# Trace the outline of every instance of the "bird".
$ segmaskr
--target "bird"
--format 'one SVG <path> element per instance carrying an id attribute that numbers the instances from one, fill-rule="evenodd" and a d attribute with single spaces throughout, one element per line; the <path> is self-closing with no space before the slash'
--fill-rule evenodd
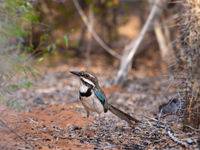
<path id="1" fill-rule="evenodd" d="M 170 99 L 167 103 L 165 103 L 159 106 L 159 112 L 162 113 L 166 115 L 177 115 L 180 109 L 181 105 L 181 101 L 180 100 L 176 98 L 174 98 Z"/>
<path id="2" fill-rule="evenodd" d="M 99 85 L 98 79 L 94 73 L 87 71 L 70 71 L 70 73 L 77 76 L 80 80 L 79 94 L 79 98 L 86 111 L 87 115 L 87 123 L 90 113 L 90 112 L 94 112 L 100 115 L 101 113 L 105 113 L 109 111 L 121 119 L 126 121 L 130 126 L 134 126 L 134 124 L 133 122 L 137 123 L 141 123 L 141 121 L 137 119 L 122 111 L 108 102 L 106 97 L 103 91 Z"/>

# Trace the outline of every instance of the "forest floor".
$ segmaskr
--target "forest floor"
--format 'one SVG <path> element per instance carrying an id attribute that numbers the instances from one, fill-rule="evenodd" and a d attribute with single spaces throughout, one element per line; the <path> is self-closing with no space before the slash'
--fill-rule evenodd
<path id="1" fill-rule="evenodd" d="M 150 61 L 146 60 L 146 65 L 141 65 L 132 71 L 128 81 L 121 86 L 112 86 L 111 82 L 117 72 L 117 67 L 110 68 L 106 61 L 104 65 L 97 63 L 89 68 L 96 74 L 100 81 L 100 84 L 103 88 L 109 102 L 143 122 L 136 124 L 134 128 L 128 126 L 126 122 L 122 121 L 109 112 L 101 115 L 100 122 L 100 127 L 96 114 L 92 114 L 89 119 L 89 124 L 87 128 L 86 117 L 85 111 L 78 99 L 78 88 L 79 82 L 76 77 L 69 73 L 70 70 L 84 70 L 85 66 L 79 64 L 84 64 L 83 62 L 62 64 L 52 67 L 43 67 L 42 72 L 38 73 L 38 78 L 34 80 L 35 88 L 21 90 L 17 93 L 16 97 L 23 100 L 23 110 L 19 111 L 15 111 L 5 106 L 0 107 L 2 122 L 0 128 L 0 149 L 191 149 L 200 148 L 200 139 L 199 134 L 195 131 L 188 133 L 182 132 L 182 127 L 180 120 L 177 116 L 170 116 L 157 120 L 159 114 L 158 107 L 163 103 L 168 101 L 171 96 L 172 98 L 176 90 L 173 88 L 169 88 L 169 78 L 165 76 L 167 68 L 165 65 L 160 65 L 159 61 L 155 64 Z"/>

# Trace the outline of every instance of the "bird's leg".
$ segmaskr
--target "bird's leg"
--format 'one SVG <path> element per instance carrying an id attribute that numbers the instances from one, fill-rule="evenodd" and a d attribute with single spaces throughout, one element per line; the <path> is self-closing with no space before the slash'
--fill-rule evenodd
<path id="1" fill-rule="evenodd" d="M 98 125 L 100 128 L 100 112 L 98 115 Z"/>
<path id="2" fill-rule="evenodd" d="M 87 115 L 86 117 L 87 125 L 87 129 L 88 127 L 88 122 L 89 116 L 90 114 L 88 110 L 86 110 Z"/>
<path id="3" fill-rule="evenodd" d="M 89 116 L 90 114 L 88 110 L 86 110 L 86 114 L 87 112 L 86 117 L 86 127 L 84 127 L 83 131 L 83 135 L 85 135 L 85 133 L 88 128 L 88 122 Z"/>

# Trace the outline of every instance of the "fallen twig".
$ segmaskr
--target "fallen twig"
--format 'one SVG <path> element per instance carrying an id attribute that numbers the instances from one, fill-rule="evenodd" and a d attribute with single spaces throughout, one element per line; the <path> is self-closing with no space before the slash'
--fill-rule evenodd
<path id="1" fill-rule="evenodd" d="M 103 41 L 97 34 L 94 30 L 92 26 L 89 22 L 87 17 L 84 13 L 82 9 L 77 0 L 73 0 L 73 2 L 78 12 L 86 26 L 87 26 L 88 30 L 94 38 L 100 45 L 102 47 L 110 54 L 116 58 L 120 60 L 121 58 L 121 56 L 114 51 L 112 50 L 114 49 L 112 49 L 105 44 L 105 42 L 103 42 Z"/>
<path id="2" fill-rule="evenodd" d="M 166 132 L 169 137 L 175 142 L 185 147 L 188 147 L 188 144 L 184 142 L 183 142 L 174 136 L 171 131 L 170 127 L 167 127 L 167 128 Z"/>
<path id="3" fill-rule="evenodd" d="M 196 129 L 188 125 L 184 125 L 187 127 L 197 132 L 200 132 L 200 129 Z"/>
<path id="4" fill-rule="evenodd" d="M 30 143 L 22 137 L 15 131 L 11 128 L 1 119 L 0 118 L 0 123 L 4 126 L 9 130 L 10 130 L 10 132 L 14 133 L 17 137 L 23 141 L 33 149 L 35 148 L 30 144 L 32 143 Z"/>

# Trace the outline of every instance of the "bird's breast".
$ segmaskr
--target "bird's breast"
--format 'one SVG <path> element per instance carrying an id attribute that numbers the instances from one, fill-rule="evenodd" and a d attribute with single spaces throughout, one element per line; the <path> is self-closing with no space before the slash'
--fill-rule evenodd
<path id="1" fill-rule="evenodd" d="M 91 112 L 96 112 L 100 114 L 100 113 L 104 112 L 104 108 L 100 101 L 95 95 L 93 91 L 91 91 L 91 95 L 88 97 L 81 96 L 83 97 L 81 97 L 81 101 L 84 107 L 88 110 L 93 111 Z"/>

